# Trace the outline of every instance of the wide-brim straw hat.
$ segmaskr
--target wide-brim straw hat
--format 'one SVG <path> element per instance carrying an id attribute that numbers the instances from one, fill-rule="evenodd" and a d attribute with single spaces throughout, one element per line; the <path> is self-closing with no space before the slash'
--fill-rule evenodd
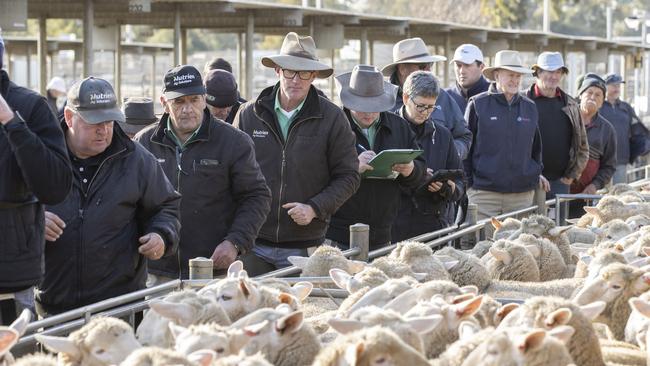
<path id="1" fill-rule="evenodd" d="M 383 67 L 381 71 L 384 76 L 390 77 L 394 72 L 398 64 L 415 63 L 431 63 L 448 60 L 443 56 L 430 54 L 426 45 L 422 39 L 418 37 L 402 40 L 395 44 L 393 48 L 393 62 Z"/>
<path id="2" fill-rule="evenodd" d="M 349 72 L 334 77 L 340 85 L 340 91 L 339 96 L 342 103 L 345 107 L 353 111 L 370 113 L 377 112 L 382 112 L 390 110 L 395 104 L 398 87 L 384 80 L 382 73 L 374 66 L 370 65 L 357 65 Z"/>
<path id="3" fill-rule="evenodd" d="M 265 66 L 271 68 L 279 68 L 297 71 L 315 71 L 318 78 L 327 78 L 333 74 L 333 68 L 326 64 L 320 62 L 316 55 L 316 47 L 313 38 L 309 36 L 300 36 L 294 32 L 290 32 L 285 37 L 279 54 L 262 58 L 261 62 Z"/>
<path id="4" fill-rule="evenodd" d="M 503 50 L 496 53 L 495 57 L 494 66 L 486 67 L 483 71 L 483 75 L 487 78 L 491 80 L 495 80 L 493 76 L 494 72 L 499 69 L 503 69 L 522 74 L 531 74 L 534 72 L 532 70 L 524 66 L 518 51 L 507 50 Z"/>

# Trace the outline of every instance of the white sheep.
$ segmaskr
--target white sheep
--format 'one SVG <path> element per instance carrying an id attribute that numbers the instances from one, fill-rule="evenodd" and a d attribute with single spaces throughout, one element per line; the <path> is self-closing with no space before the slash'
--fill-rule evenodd
<path id="1" fill-rule="evenodd" d="M 425 273 L 424 281 L 437 280 L 450 280 L 448 269 L 456 265 L 457 261 L 447 258 L 437 256 L 433 256 L 433 250 L 427 245 L 419 242 L 409 241 L 398 242 L 395 249 L 390 253 L 388 257 L 401 262 L 409 266 L 414 273 Z"/>
<path id="2" fill-rule="evenodd" d="M 419 286 L 406 290 L 384 305 L 383 306 L 385 309 L 391 309 L 402 313 L 407 311 L 416 305 L 420 301 L 427 301 L 436 296 L 442 297 L 447 302 L 451 303 L 460 296 L 470 293 L 474 295 L 478 293 L 478 289 L 474 286 L 468 286 L 460 287 L 456 284 L 450 281 L 429 281 Z M 380 302 L 375 303 L 367 303 L 365 306 L 372 304 L 378 306 L 382 306 Z"/>
<path id="3" fill-rule="evenodd" d="M 96 317 L 81 328 L 71 333 L 66 337 L 50 336 L 36 333 L 35 338 L 49 350 L 58 354 L 61 365 L 107 366 L 120 363 L 132 352 L 141 347 L 136 338 L 130 325 L 122 320 L 110 317 Z"/>
<path id="4" fill-rule="evenodd" d="M 532 296 L 556 296 L 568 299 L 573 297 L 576 292 L 585 284 L 585 278 L 568 278 L 563 279 L 541 282 L 498 281 L 493 281 L 488 288 L 484 291 L 495 298 L 512 297 L 518 299 L 526 299 Z M 522 296 L 510 296 L 505 294 L 520 295 Z"/>
<path id="5" fill-rule="evenodd" d="M 350 273 L 356 273 L 360 271 L 366 266 L 365 262 L 347 259 L 339 248 L 326 245 L 320 245 L 309 257 L 293 256 L 288 257 L 289 262 L 302 270 L 301 276 L 306 277 L 321 277 L 328 276 L 330 270 L 334 268 L 338 268 Z"/>
<path id="6" fill-rule="evenodd" d="M 640 214 L 628 217 L 625 221 L 626 224 L 634 231 L 635 231 L 645 226 L 646 226 L 650 225 L 650 218 L 648 215 Z"/>
<path id="7" fill-rule="evenodd" d="M 173 337 L 168 325 L 170 322 L 187 327 L 193 324 L 199 324 L 203 323 L 214 322 L 225 325 L 231 324 L 231 320 L 222 307 L 215 299 L 207 296 L 201 296 L 197 292 L 190 290 L 184 290 L 170 293 L 162 299 L 154 299 L 149 302 L 150 310 L 146 312 L 141 322 L 136 331 L 136 335 L 138 339 L 143 345 L 148 346 L 171 347 L 174 343 Z"/>
<path id="8" fill-rule="evenodd" d="M 371 289 L 367 287 L 354 293 L 344 300 L 339 308 L 339 316 L 344 318 L 356 310 L 365 306 L 375 305 L 381 307 L 392 301 L 401 294 L 413 288 L 418 282 L 408 276 L 400 279 L 390 279 L 380 286 Z"/>
<path id="9" fill-rule="evenodd" d="M 413 271 L 409 265 L 403 262 L 387 256 L 375 258 L 375 260 L 369 265 L 382 271 L 390 278 L 401 278 L 405 276 L 408 276 L 420 281 L 424 279 L 428 275 L 425 273 L 417 273 Z"/>
<path id="10" fill-rule="evenodd" d="M 48 354 L 38 353 L 27 355 L 16 360 L 13 366 L 57 366 L 58 364 L 56 357 Z"/>
<path id="11" fill-rule="evenodd" d="M 521 220 L 521 229 L 510 236 L 510 240 L 516 239 L 521 234 L 529 234 L 547 239 L 554 243 L 558 248 L 564 260 L 567 265 L 575 264 L 576 261 L 572 257 L 571 249 L 569 239 L 566 233 L 572 226 L 556 226 L 555 222 L 547 216 L 541 215 L 532 215 Z"/>
<path id="12" fill-rule="evenodd" d="M 470 253 L 478 258 L 481 258 L 488 253 L 490 247 L 493 245 L 494 241 L 493 239 L 488 239 L 477 242 L 473 248 L 466 252 Z"/>
<path id="13" fill-rule="evenodd" d="M 120 363 L 120 366 L 167 366 L 171 365 L 178 366 L 197 366 L 197 363 L 191 361 L 185 356 L 173 350 L 153 346 L 151 347 L 144 347 L 137 350 L 128 355 L 122 363 Z"/>
<path id="14" fill-rule="evenodd" d="M 493 217 L 491 220 L 492 225 L 495 230 L 492 239 L 495 241 L 502 239 L 506 239 L 521 228 L 521 221 L 513 218 L 506 218 L 503 222 Z"/>
<path id="15" fill-rule="evenodd" d="M 217 357 L 223 357 L 237 354 L 244 348 L 251 338 L 246 332 L 240 329 L 232 329 L 225 326 L 214 323 L 192 325 L 189 327 L 185 327 L 170 323 L 170 329 L 175 341 L 174 349 L 181 354 L 188 356 L 194 352 L 202 350 L 209 350 L 214 351 Z"/>
<path id="16" fill-rule="evenodd" d="M 31 320 L 32 314 L 29 310 L 25 309 L 21 313 L 19 317 L 8 326 L 0 326 L 0 365 L 11 365 L 14 361 L 13 355 L 9 352 L 13 346 L 17 343 L 19 339 L 24 333 L 28 324 Z"/>
<path id="17" fill-rule="evenodd" d="M 335 268 L 330 270 L 329 274 L 333 281 L 339 288 L 347 290 L 349 293 L 353 293 L 365 287 L 374 288 L 386 282 L 389 278 L 384 272 L 376 268 L 368 266 L 361 271 L 353 275 L 341 269 Z"/>
<path id="18" fill-rule="evenodd" d="M 424 356 L 405 343 L 392 331 L 383 327 L 372 327 L 338 337 L 333 343 L 322 349 L 314 361 L 313 366 L 368 366 L 387 365 L 429 366 L 428 362 Z"/>
<path id="19" fill-rule="evenodd" d="M 489 285 L 490 281 L 489 273 L 487 269 L 480 259 L 473 255 L 451 247 L 445 247 L 434 253 L 434 256 L 446 256 L 459 262 L 452 267 L 448 269 L 448 271 L 452 281 L 460 286 L 474 285 L 480 290 L 484 289 Z"/>
<path id="20" fill-rule="evenodd" d="M 567 267 L 559 250 L 556 245 L 549 240 L 544 238 L 539 238 L 529 234 L 521 234 L 516 240 L 515 242 L 524 245 L 536 260 L 539 270 L 539 281 L 546 281 L 568 277 L 573 277 L 571 276 L 566 276 L 567 272 Z"/>
<path id="21" fill-rule="evenodd" d="M 611 330 L 617 340 L 624 340 L 624 330 L 631 311 L 627 300 L 640 295 L 650 289 L 650 273 L 645 270 L 618 263 L 613 263 L 604 268 L 598 278 L 585 283 L 583 287 L 575 296 L 574 301 L 580 305 L 584 305 L 599 300 L 607 303 L 606 308 L 596 320 L 606 324 Z"/>
<path id="22" fill-rule="evenodd" d="M 642 349 L 646 349 L 646 335 L 650 326 L 650 292 L 646 292 L 640 296 L 631 298 L 629 301 L 630 306 L 633 310 L 628 319 L 625 330 L 625 341 L 638 346 Z"/>
<path id="23" fill-rule="evenodd" d="M 223 358 L 220 358 L 213 362 L 211 366 L 274 366 L 267 361 L 261 353 L 258 353 L 254 355 L 246 355 L 242 353 L 241 354 L 228 356 Z"/>
<path id="24" fill-rule="evenodd" d="M 524 246 L 508 240 L 499 240 L 490 248 L 489 253 L 483 259 L 491 278 L 498 280 L 509 280 L 531 282 L 535 282 L 540 280 L 540 272 L 536 260 L 528 249 Z"/>

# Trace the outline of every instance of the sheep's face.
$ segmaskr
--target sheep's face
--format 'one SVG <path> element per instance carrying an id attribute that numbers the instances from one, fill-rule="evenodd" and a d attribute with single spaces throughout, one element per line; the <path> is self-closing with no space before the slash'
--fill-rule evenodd
<path id="1" fill-rule="evenodd" d="M 645 226 L 650 225 L 650 219 L 648 216 L 644 215 L 634 215 L 625 220 L 625 222 L 633 232 L 640 229 Z"/>
<path id="2" fill-rule="evenodd" d="M 181 328 L 176 328 L 179 332 L 176 336 L 175 350 L 183 354 L 188 356 L 196 351 L 203 350 L 213 350 L 218 358 L 236 354 L 244 347 L 248 340 L 244 332 L 238 329 L 219 329 L 213 326 L 199 326 L 201 327 Z"/>
<path id="3" fill-rule="evenodd" d="M 575 300 L 580 306 L 594 301 L 601 300 L 610 304 L 623 294 L 629 297 L 640 294 L 646 291 L 650 288 L 650 274 L 630 266 L 616 263 L 609 265 L 603 269 L 599 277 L 592 281 L 586 282 L 583 288 L 576 296 Z"/>
<path id="4" fill-rule="evenodd" d="M 260 300 L 259 291 L 256 285 L 254 284 L 246 278 L 240 278 L 238 279 L 231 279 L 224 283 L 221 287 L 217 289 L 216 296 L 217 301 L 223 308 L 230 317 L 233 320 L 237 318 L 236 314 L 240 313 L 244 310 L 249 311 L 255 308 Z"/>
<path id="5" fill-rule="evenodd" d="M 506 332 L 500 331 L 492 335 L 489 339 L 470 354 L 462 364 L 464 366 L 517 366 L 524 365 L 524 356 Z"/>
<path id="6" fill-rule="evenodd" d="M 145 313 L 142 321 L 136 331 L 136 336 L 137 338 L 143 346 L 152 346 L 167 347 L 172 346 L 171 341 L 170 333 L 168 329 L 169 320 L 163 317 L 154 311 L 150 310 Z"/>
<path id="7" fill-rule="evenodd" d="M 141 347 L 131 329 L 126 329 L 119 327 L 111 327 L 108 331 L 101 329 L 95 329 L 88 333 L 85 344 L 88 349 L 88 355 L 90 359 L 85 361 L 89 364 L 101 364 L 108 365 L 119 364 L 130 354 L 135 350 Z"/>
<path id="8" fill-rule="evenodd" d="M 522 220 L 521 228 L 521 232 L 533 235 L 539 237 L 546 236 L 551 229 L 555 227 L 555 223 L 551 219 L 547 217 L 538 215 L 533 216 L 529 217 Z"/>

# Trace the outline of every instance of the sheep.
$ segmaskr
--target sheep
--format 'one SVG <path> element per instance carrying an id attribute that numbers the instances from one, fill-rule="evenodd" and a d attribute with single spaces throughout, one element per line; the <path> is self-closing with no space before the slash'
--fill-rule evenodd
<path id="1" fill-rule="evenodd" d="M 624 328 L 631 312 L 628 302 L 630 298 L 637 296 L 650 289 L 650 272 L 627 265 L 618 263 L 613 263 L 604 268 L 598 278 L 585 283 L 583 287 L 576 295 L 574 300 L 577 304 L 582 305 L 598 300 L 606 301 L 607 305 L 603 312 L 596 320 L 609 326 L 616 339 L 619 340 L 624 340 Z"/>
<path id="2" fill-rule="evenodd" d="M 379 308 L 375 306 L 369 306 L 360 309 L 351 314 L 349 319 L 330 319 L 329 323 L 333 329 L 342 334 L 347 334 L 367 327 L 371 327 L 377 325 L 387 327 L 393 331 L 407 344 L 419 352 L 425 352 L 421 335 L 432 331 L 444 319 L 439 315 L 432 315 L 427 317 L 409 318 L 405 318 L 395 311 Z"/>
<path id="3" fill-rule="evenodd" d="M 643 195 L 638 192 L 634 191 L 628 191 L 617 196 L 621 202 L 628 204 L 631 203 L 641 203 L 645 202 L 645 197 L 644 199 Z"/>
<path id="4" fill-rule="evenodd" d="M 593 226 L 600 226 L 605 223 L 617 218 L 624 220 L 632 216 L 640 214 L 646 214 L 650 213 L 650 206 L 646 203 L 632 203 L 626 204 L 617 197 L 611 196 L 605 196 L 600 200 L 596 206 L 585 206 L 584 209 L 587 213 L 593 215 L 594 219 L 592 223 Z"/>
<path id="5" fill-rule="evenodd" d="M 239 354 L 217 359 L 216 361 L 212 363 L 212 366 L 274 366 L 267 361 L 261 353 L 256 353 L 258 354 L 252 355 Z"/>
<path id="6" fill-rule="evenodd" d="M 442 255 L 452 258 L 459 263 L 448 269 L 448 271 L 452 281 L 460 286 L 474 285 L 481 290 L 485 289 L 489 285 L 490 281 L 489 272 L 483 263 L 475 256 L 456 249 L 452 247 L 444 247 L 444 248 L 435 252 L 434 256 Z"/>
<path id="7" fill-rule="evenodd" d="M 549 365 L 566 366 L 574 363 L 564 344 L 569 340 L 573 333 L 573 328 L 565 326 L 551 331 L 539 329 L 531 329 L 519 327 L 513 328 L 498 329 L 494 332 L 466 358 L 462 365 L 473 366 L 486 366 L 517 365 L 538 366 Z"/>
<path id="8" fill-rule="evenodd" d="M 483 298 L 482 296 L 474 297 L 456 304 L 450 304 L 444 298 L 436 296 L 429 301 L 420 302 L 406 312 L 405 317 L 424 317 L 432 315 L 440 315 L 444 318 L 441 324 L 431 332 L 422 335 L 427 357 L 432 358 L 438 357 L 446 348 L 449 345 L 459 339 L 458 327 L 462 321 L 470 319 L 480 309 Z"/>
<path id="9" fill-rule="evenodd" d="M 494 241 L 493 239 L 486 239 L 488 240 L 483 240 L 476 243 L 474 247 L 468 252 L 472 254 L 472 255 L 478 258 L 482 258 L 484 255 L 488 253 L 490 247 L 493 245 Z"/>
<path id="10" fill-rule="evenodd" d="M 170 365 L 179 366 L 197 366 L 196 364 L 180 353 L 168 349 L 156 347 L 143 347 L 130 354 L 119 366 L 166 366 Z"/>
<path id="11" fill-rule="evenodd" d="M 341 269 L 335 268 L 330 270 L 329 274 L 335 284 L 342 289 L 346 289 L 349 293 L 353 293 L 367 286 L 371 288 L 377 287 L 387 281 L 389 278 L 384 272 L 376 268 L 368 266 L 361 271 L 353 275 Z"/>
<path id="12" fill-rule="evenodd" d="M 431 361 L 431 366 L 460 366 L 463 362 L 473 351 L 490 337 L 496 329 L 492 327 L 482 328 L 470 321 L 463 321 L 459 326 L 459 340 L 451 344 L 438 358 Z"/>
<path id="13" fill-rule="evenodd" d="M 237 354 L 244 348 L 251 338 L 245 332 L 239 329 L 231 329 L 221 325 L 214 323 L 191 325 L 189 328 L 170 323 L 170 329 L 175 341 L 174 349 L 181 354 L 188 356 L 194 352 L 201 350 L 211 350 L 215 352 L 218 357 L 223 357 Z"/>
<path id="14" fill-rule="evenodd" d="M 630 306 L 633 310 L 628 319 L 625 330 L 625 341 L 638 346 L 642 349 L 646 349 L 646 335 L 650 326 L 650 292 L 646 292 L 640 296 L 631 298 L 629 301 Z"/>
<path id="15" fill-rule="evenodd" d="M 623 194 L 627 192 L 636 192 L 636 189 L 632 186 L 626 183 L 617 183 L 612 186 L 607 190 L 607 194 L 609 195 L 616 196 Z"/>
<path id="16" fill-rule="evenodd" d="M 56 357 L 47 354 L 39 353 L 31 354 L 17 359 L 13 366 L 56 366 L 58 365 Z"/>
<path id="17" fill-rule="evenodd" d="M 428 275 L 425 273 L 415 273 L 408 264 L 386 256 L 375 259 L 370 265 L 375 268 L 379 269 L 385 273 L 389 278 L 401 278 L 405 276 L 411 277 L 417 280 L 422 280 Z"/>
<path id="18" fill-rule="evenodd" d="M 409 241 L 398 242 L 395 249 L 388 255 L 388 257 L 407 264 L 415 273 L 425 273 L 424 281 L 437 280 L 451 280 L 447 269 L 457 264 L 457 262 L 444 257 L 434 256 L 431 248 L 427 245 L 419 242 Z"/>
<path id="19" fill-rule="evenodd" d="M 524 246 L 507 240 L 499 240 L 489 249 L 490 256 L 483 257 L 487 260 L 486 266 L 492 279 L 521 281 L 532 282 L 540 280 L 540 272 L 534 257 Z"/>
<path id="20" fill-rule="evenodd" d="M 646 215 L 642 214 L 638 214 L 638 215 L 631 216 L 626 219 L 625 222 L 630 228 L 631 230 L 635 231 L 641 228 L 641 227 L 650 225 L 650 217 Z"/>
<path id="21" fill-rule="evenodd" d="M 185 290 L 170 293 L 162 299 L 155 299 L 150 301 L 149 306 L 152 309 L 145 313 L 142 321 L 136 331 L 136 336 L 141 343 L 145 346 L 171 347 L 174 343 L 173 337 L 168 326 L 170 322 L 187 327 L 192 324 L 196 324 L 214 322 L 225 325 L 231 324 L 231 320 L 222 307 L 212 298 L 199 295 L 196 291 Z"/>
<path id="22" fill-rule="evenodd" d="M 566 346 L 577 366 L 604 366 L 598 338 L 591 323 L 605 308 L 606 304 L 600 301 L 580 306 L 569 300 L 551 296 L 530 298 L 504 318 L 499 327 L 524 326 L 534 328 L 541 328 L 549 330 L 562 325 L 569 325 L 576 331 Z"/>
<path id="23" fill-rule="evenodd" d="M 526 296 L 522 297 L 525 299 L 531 296 L 557 296 L 568 299 L 573 297 L 577 290 L 583 286 L 585 278 L 569 278 L 542 282 L 530 282 L 508 281 L 493 281 L 485 292 L 496 298 L 503 297 L 510 297 L 502 295 L 505 293 L 518 293 Z"/>
<path id="24" fill-rule="evenodd" d="M 544 238 L 538 238 L 529 234 L 522 234 L 517 238 L 516 242 L 525 246 L 536 260 L 539 270 L 539 281 L 547 281 L 557 279 L 564 278 L 567 271 L 567 266 L 564 262 L 563 258 L 556 245 Z"/>
<path id="25" fill-rule="evenodd" d="M 0 326 L 0 365 L 9 365 L 13 363 L 14 359 L 12 355 L 9 351 L 18 341 L 18 340 L 24 333 L 29 322 L 30 322 L 32 315 L 31 311 L 26 309 L 21 312 L 19 317 L 11 323 L 8 327 L 4 326 Z"/>
<path id="26" fill-rule="evenodd" d="M 313 366 L 364 366 L 389 365 L 429 366 L 428 362 L 424 356 L 405 343 L 391 330 L 381 327 L 374 327 L 363 329 L 337 338 L 333 343 L 322 349 L 315 359 Z"/>
<path id="27" fill-rule="evenodd" d="M 248 355 L 261 352 L 269 362 L 277 366 L 306 365 L 312 363 L 320 348 L 320 343 L 316 334 L 310 326 L 303 322 L 303 313 L 299 311 L 293 311 L 287 304 L 282 304 L 275 309 L 265 308 L 257 310 L 233 323 L 232 328 L 242 329 L 251 336 L 250 342 L 245 346 L 244 350 Z"/>
<path id="28" fill-rule="evenodd" d="M 585 278 L 590 280 L 595 278 L 599 275 L 603 268 L 612 263 L 620 263 L 625 264 L 628 262 L 621 253 L 617 251 L 609 249 L 602 250 L 591 250 L 587 253 L 595 253 L 595 257 L 588 254 L 581 256 L 576 268 L 575 277 L 581 278 Z"/>
<path id="29" fill-rule="evenodd" d="M 466 286 L 462 288 L 450 281 L 429 281 L 429 282 L 403 292 L 382 307 L 386 309 L 390 309 L 401 312 L 407 311 L 416 305 L 420 301 L 427 301 L 435 296 L 439 296 L 448 302 L 452 302 L 459 296 L 463 296 L 469 293 L 474 294 L 478 294 L 478 289 L 473 286 Z M 381 304 L 375 303 L 373 304 L 381 307 Z"/>
<path id="30" fill-rule="evenodd" d="M 506 239 L 515 232 L 521 228 L 521 221 L 513 218 L 508 218 L 503 221 L 501 221 L 493 217 L 491 219 L 491 223 L 495 230 L 492 239 L 495 241 L 502 239 Z"/>
<path id="31" fill-rule="evenodd" d="M 615 242 L 633 233 L 633 231 L 629 225 L 625 221 L 618 219 L 614 219 L 604 224 L 599 228 L 592 229 L 598 233 L 597 240 L 593 243 L 598 244 L 603 244 Z"/>
<path id="32" fill-rule="evenodd" d="M 474 316 L 475 320 L 477 321 L 481 328 L 494 327 L 498 326 L 505 317 L 512 311 L 516 309 L 519 305 L 515 303 L 510 303 L 503 305 L 492 297 L 484 294 L 481 306 L 478 311 Z"/>
<path id="33" fill-rule="evenodd" d="M 390 279 L 383 284 L 375 288 L 371 289 L 368 287 L 356 292 L 343 301 L 339 309 L 339 316 L 344 318 L 356 310 L 365 306 L 373 305 L 381 307 L 392 301 L 401 294 L 412 289 L 417 282 L 409 277 L 405 277 L 401 279 Z"/>
<path id="34" fill-rule="evenodd" d="M 360 271 L 366 266 L 365 262 L 347 259 L 339 248 L 327 245 L 320 245 L 309 257 L 293 256 L 288 256 L 288 261 L 302 270 L 301 277 L 321 277 L 328 276 L 330 269 L 337 268 L 341 269 L 349 273 L 356 273 Z"/>
<path id="35" fill-rule="evenodd" d="M 58 353 L 60 364 L 67 365 L 99 366 L 117 364 L 121 362 L 132 352 L 141 347 L 136 339 L 132 327 L 122 320 L 110 317 L 96 317 L 81 328 L 71 333 L 66 337 L 61 337 L 36 334 L 35 338 L 49 350 Z"/>
<path id="36" fill-rule="evenodd" d="M 578 243 L 592 244 L 597 240 L 597 235 L 594 231 L 589 228 L 585 228 L 576 226 L 571 226 L 566 232 L 568 240 L 571 244 Z"/>
<path id="37" fill-rule="evenodd" d="M 552 219 L 542 215 L 532 215 L 521 220 L 521 229 L 517 232 L 513 233 L 509 238 L 511 240 L 516 239 L 519 235 L 524 233 L 548 239 L 557 246 L 566 265 L 575 264 L 575 262 L 572 257 L 570 243 L 566 231 L 572 227 L 570 226 L 558 227 Z"/>
<path id="38" fill-rule="evenodd" d="M 647 354 L 636 346 L 623 342 L 617 341 L 601 340 L 601 349 L 603 356 L 603 358 L 607 365 L 634 365 L 645 366 L 647 361 Z"/>

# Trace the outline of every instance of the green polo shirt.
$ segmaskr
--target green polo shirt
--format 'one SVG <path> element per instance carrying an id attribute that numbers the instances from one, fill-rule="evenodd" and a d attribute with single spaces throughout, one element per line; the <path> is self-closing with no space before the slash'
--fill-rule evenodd
<path id="1" fill-rule="evenodd" d="M 355 124 L 360 128 L 362 132 L 366 137 L 369 143 L 371 149 L 373 149 L 376 136 L 379 125 L 379 121 L 381 117 L 381 114 L 379 118 L 378 118 L 367 128 L 362 127 L 361 125 L 352 114 L 350 114 Z"/>
<path id="2" fill-rule="evenodd" d="M 276 94 L 274 109 L 284 140 L 286 141 L 288 133 L 289 128 L 295 117 L 299 112 L 303 106 L 305 102 L 306 98 L 292 111 L 288 112 L 283 109 L 280 104 L 279 97 L 280 90 L 278 90 Z"/>
<path id="3" fill-rule="evenodd" d="M 179 139 L 175 133 L 170 119 L 168 117 L 167 124 L 167 129 L 170 131 L 174 141 L 176 144 L 178 146 L 183 150 L 187 144 L 191 142 L 196 136 L 201 126 L 201 123 L 199 126 L 190 136 L 184 143 Z"/>

